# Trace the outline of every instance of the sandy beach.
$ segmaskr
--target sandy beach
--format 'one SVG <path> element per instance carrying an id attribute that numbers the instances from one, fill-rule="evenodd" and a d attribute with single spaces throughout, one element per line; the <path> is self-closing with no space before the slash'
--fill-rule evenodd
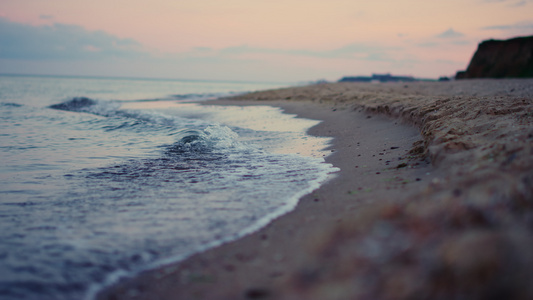
<path id="1" fill-rule="evenodd" d="M 324 121 L 310 130 L 310 135 L 334 137 L 327 161 L 341 170 L 317 190 L 303 197 L 295 210 L 277 219 L 263 229 L 238 240 L 195 255 L 182 262 L 145 272 L 134 278 L 125 279 L 101 292 L 97 299 L 296 299 L 533 299 L 533 142 L 533 79 L 509 80 L 467 80 L 443 82 L 375 83 L 328 83 L 253 93 L 215 101 L 215 105 L 272 105 L 300 117 Z"/>

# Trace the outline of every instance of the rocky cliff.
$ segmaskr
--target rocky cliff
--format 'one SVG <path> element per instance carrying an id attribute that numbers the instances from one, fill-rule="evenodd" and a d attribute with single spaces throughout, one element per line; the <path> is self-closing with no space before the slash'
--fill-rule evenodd
<path id="1" fill-rule="evenodd" d="M 475 78 L 518 78 L 533 77 L 533 36 L 527 37 L 520 37 L 507 40 L 488 40 L 480 43 L 466 71 L 457 72 L 456 79 Z"/>

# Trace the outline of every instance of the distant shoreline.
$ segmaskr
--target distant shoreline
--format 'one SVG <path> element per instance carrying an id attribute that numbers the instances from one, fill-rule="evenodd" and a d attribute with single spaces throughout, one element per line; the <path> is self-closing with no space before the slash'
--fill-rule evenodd
<path id="1" fill-rule="evenodd" d="M 123 80 L 131 80 L 154 81 L 170 81 L 193 82 L 202 82 L 225 83 L 230 83 L 253 84 L 261 83 L 266 84 L 278 84 L 281 86 L 288 86 L 292 83 L 284 82 L 254 81 L 238 80 L 228 80 L 206 79 L 194 79 L 172 78 L 164 78 L 142 77 L 113 76 L 85 75 L 65 75 L 43 74 L 26 74 L 4 73 L 0 73 L 0 77 L 10 77 L 8 76 L 17 77 L 33 77 L 44 78 L 81 79 L 100 79 Z"/>

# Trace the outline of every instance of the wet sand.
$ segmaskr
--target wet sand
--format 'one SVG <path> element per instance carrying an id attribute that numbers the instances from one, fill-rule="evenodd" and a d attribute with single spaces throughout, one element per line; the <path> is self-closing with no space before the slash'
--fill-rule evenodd
<path id="1" fill-rule="evenodd" d="M 341 169 L 337 176 L 312 193 L 302 198 L 294 211 L 277 219 L 260 231 L 235 241 L 193 256 L 183 262 L 143 273 L 133 279 L 126 279 L 102 292 L 98 299 L 446 299 L 529 299 L 533 298 L 533 146 L 533 80 L 465 80 L 446 82 L 382 83 L 332 83 L 253 93 L 219 101 L 219 105 L 273 105 L 306 118 L 324 120 L 309 132 L 314 135 L 335 137 L 327 161 Z"/>

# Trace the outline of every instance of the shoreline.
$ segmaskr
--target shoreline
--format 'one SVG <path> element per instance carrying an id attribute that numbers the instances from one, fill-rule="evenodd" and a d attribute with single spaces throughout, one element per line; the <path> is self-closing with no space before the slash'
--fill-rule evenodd
<path id="1" fill-rule="evenodd" d="M 103 291 L 97 299 L 344 299 L 348 298 L 407 299 L 416 295 L 431 295 L 436 298 L 467 293 L 478 295 L 503 291 L 510 286 L 525 296 L 531 295 L 531 288 L 525 286 L 533 259 L 527 250 L 532 240 L 527 227 L 530 221 L 494 204 L 520 205 L 525 212 L 530 211 L 532 173 L 531 145 L 532 103 L 531 80 L 467 81 L 443 83 L 375 84 L 326 84 L 253 93 L 217 101 L 216 104 L 259 105 L 276 106 L 302 117 L 324 121 L 310 130 L 311 135 L 334 136 L 333 153 L 326 160 L 341 169 L 339 175 L 300 200 L 296 209 L 251 235 L 195 255 L 179 263 L 142 273 L 136 278 L 125 280 Z M 494 248 L 488 255 L 473 257 L 466 250 Z M 513 282 L 482 289 L 487 283 L 501 283 L 503 275 L 513 277 Z M 523 273 L 511 275 L 501 261 L 517 268 Z M 524 128 L 507 128 L 513 120 Z M 475 105 L 475 100 L 486 102 L 484 106 Z M 504 125 L 495 127 L 494 119 Z M 431 159 L 433 166 L 422 159 Z"/>

